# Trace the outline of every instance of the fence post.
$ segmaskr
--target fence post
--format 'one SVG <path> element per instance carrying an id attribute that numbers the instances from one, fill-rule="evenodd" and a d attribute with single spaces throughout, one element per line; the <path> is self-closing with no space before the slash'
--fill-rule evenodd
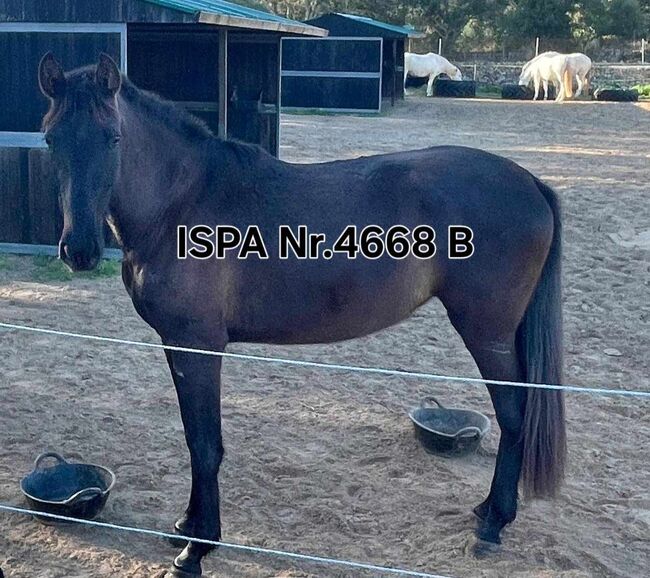
<path id="1" fill-rule="evenodd" d="M 645 64 L 645 48 L 647 43 L 646 42 L 645 38 L 642 38 L 641 41 L 641 63 L 644 64 Z"/>
<path id="2" fill-rule="evenodd" d="M 439 38 L 438 47 L 438 54 L 441 55 L 442 53 L 442 38 Z"/>
<path id="3" fill-rule="evenodd" d="M 539 41 L 540 41 L 539 37 L 536 37 L 535 46 L 535 56 L 538 56 L 539 54 Z"/>
<path id="4" fill-rule="evenodd" d="M 473 80 L 476 81 L 477 77 L 477 64 L 474 64 L 473 67 Z"/>

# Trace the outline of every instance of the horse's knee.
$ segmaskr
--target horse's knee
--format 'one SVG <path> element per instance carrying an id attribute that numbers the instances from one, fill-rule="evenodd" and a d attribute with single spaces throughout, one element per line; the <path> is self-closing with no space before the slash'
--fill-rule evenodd
<path id="1" fill-rule="evenodd" d="M 222 444 L 220 441 L 215 444 L 205 443 L 195 446 L 195 456 L 192 456 L 192 467 L 199 473 L 211 474 L 218 471 L 223 460 L 225 452 Z"/>

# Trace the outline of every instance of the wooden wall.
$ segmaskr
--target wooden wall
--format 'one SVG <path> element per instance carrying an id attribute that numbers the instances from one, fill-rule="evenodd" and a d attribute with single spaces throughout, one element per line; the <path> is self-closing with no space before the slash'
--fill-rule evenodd
<path id="1" fill-rule="evenodd" d="M 141 0 L 0 0 L 0 21 L 37 22 L 76 22 L 80 23 L 97 22 L 161 22 L 188 23 L 195 22 L 195 15 L 167 9 L 157 5 Z"/>
<path id="2" fill-rule="evenodd" d="M 381 51 L 381 39 L 342 39 L 333 38 L 312 40 L 304 39 L 285 39 L 283 43 L 282 58 L 282 106 L 302 108 L 343 109 L 378 111 L 380 107 L 379 84 L 379 76 L 382 72 Z M 340 73 L 346 76 L 327 76 L 332 73 Z M 370 73 L 374 74 L 375 78 L 362 76 Z M 299 76 L 292 73 L 305 73 L 307 76 Z M 319 74 L 309 75 L 310 71 Z"/>
<path id="3" fill-rule="evenodd" d="M 62 226 L 62 219 L 58 202 L 58 179 L 50 161 L 48 150 L 42 149 L 8 148 L 0 149 L 0 199 L 0 242 L 47 244 L 57 244 Z"/>
<path id="4" fill-rule="evenodd" d="M 204 119 L 216 134 L 219 117 L 219 84 L 222 78 L 218 65 L 218 27 L 194 23 L 194 15 L 175 12 L 138 0 L 0 0 L 0 22 L 40 22 L 97 23 L 128 22 L 128 42 L 129 74 L 137 85 L 158 92 L 174 101 L 191 101 L 190 111 Z M 120 63 L 120 39 L 117 33 L 102 34 L 5 32 L 0 33 L 0 96 L 0 132 L 38 132 L 48 103 L 38 90 L 37 64 L 47 50 L 53 50 L 66 69 L 96 62 L 99 52 L 107 52 Z M 279 34 L 236 31 L 228 50 L 229 65 L 226 95 L 236 97 L 229 104 L 227 136 L 259 144 L 277 156 L 279 148 Z M 46 148 L 4 148 L 0 145 L 0 242 L 56 245 L 63 224 L 58 204 L 58 183 Z"/>
<path id="5" fill-rule="evenodd" d="M 393 39 L 391 40 L 384 40 L 382 70 L 382 95 L 385 98 L 398 99 L 404 99 L 403 88 L 404 60 L 405 42 L 403 39 Z"/>
<path id="6" fill-rule="evenodd" d="M 39 132 L 42 118 L 48 107 L 47 99 L 42 95 L 38 85 L 37 68 L 41 58 L 47 51 L 52 51 L 66 70 L 97 62 L 98 57 L 101 52 L 109 53 L 118 64 L 120 60 L 120 38 L 118 33 L 86 34 L 52 33 L 1 32 L 0 37 L 0 53 L 2 61 L 0 68 L 0 85 L 2 89 L 0 99 L 0 131 L 25 132 Z"/>
<path id="7" fill-rule="evenodd" d="M 229 32 L 228 37 L 228 84 L 227 93 L 229 98 L 227 128 L 228 137 L 235 139 L 259 144 L 272 154 L 277 156 L 279 152 L 279 110 L 280 40 L 278 36 L 252 33 L 246 34 Z"/>

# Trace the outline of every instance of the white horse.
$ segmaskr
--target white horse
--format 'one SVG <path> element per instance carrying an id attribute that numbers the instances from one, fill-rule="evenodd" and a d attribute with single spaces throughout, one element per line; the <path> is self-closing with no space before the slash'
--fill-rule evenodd
<path id="1" fill-rule="evenodd" d="M 522 68 L 519 80 L 519 85 L 528 86 L 532 80 L 535 89 L 534 98 L 536 100 L 539 94 L 540 84 L 544 86 L 544 99 L 548 101 L 548 86 L 549 82 L 556 86 L 557 92 L 556 101 L 560 101 L 564 100 L 566 91 L 564 78 L 567 66 L 566 66 L 567 56 L 553 51 L 548 51 L 537 56 L 525 64 Z"/>
<path id="2" fill-rule="evenodd" d="M 571 97 L 573 88 L 572 86 L 573 78 L 576 80 L 578 87 L 574 96 L 577 97 L 581 94 L 584 86 L 586 92 L 588 92 L 589 84 L 589 78 L 588 78 L 592 68 L 592 62 L 589 57 L 582 53 L 572 53 L 567 55 L 567 70 L 571 80 L 571 85 L 568 89 L 567 96 Z"/>
<path id="3" fill-rule="evenodd" d="M 459 69 L 442 56 L 434 53 L 418 54 L 405 52 L 404 75 L 404 91 L 407 77 L 409 75 L 416 77 L 428 77 L 427 92 L 427 96 L 432 96 L 433 92 L 433 83 L 436 77 L 444 73 L 454 80 L 462 80 L 462 75 Z"/>
<path id="4" fill-rule="evenodd" d="M 529 85 L 532 79 L 535 89 L 534 99 L 538 98 L 540 83 L 544 85 L 545 99 L 548 99 L 548 82 L 552 83 L 558 88 L 556 101 L 561 101 L 568 97 L 579 96 L 582 92 L 584 86 L 588 87 L 588 77 L 592 64 L 591 59 L 582 53 L 563 54 L 552 51 L 538 55 L 523 66 L 519 81 L 519 85 Z M 573 94 L 573 81 L 575 77 L 578 87 L 577 93 Z"/>

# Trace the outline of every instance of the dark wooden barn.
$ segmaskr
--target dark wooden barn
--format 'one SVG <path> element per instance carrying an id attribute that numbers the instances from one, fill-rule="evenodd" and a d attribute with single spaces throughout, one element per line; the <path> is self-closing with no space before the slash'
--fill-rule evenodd
<path id="1" fill-rule="evenodd" d="M 0 250 L 31 250 L 17 245 L 56 245 L 61 226 L 57 197 L 58 187 L 40 129 L 40 123 L 48 104 L 38 88 L 37 66 L 44 53 L 51 50 L 67 70 L 97 61 L 100 52 L 108 52 L 136 84 L 179 103 L 206 121 L 216 134 L 258 144 L 277 155 L 279 149 L 281 36 L 326 36 L 326 31 L 313 26 L 220 0 L 0 0 L 0 142 Z"/>
<path id="2" fill-rule="evenodd" d="M 403 92 L 404 52 L 408 50 L 408 38 L 421 38 L 425 35 L 408 26 L 401 26 L 379 21 L 368 17 L 342 13 L 329 13 L 304 22 L 310 25 L 325 29 L 329 32 L 329 37 L 374 37 L 383 39 L 383 51 L 381 63 L 382 78 L 381 91 L 383 98 L 390 98 L 393 103 L 396 98 L 403 99 Z"/>

